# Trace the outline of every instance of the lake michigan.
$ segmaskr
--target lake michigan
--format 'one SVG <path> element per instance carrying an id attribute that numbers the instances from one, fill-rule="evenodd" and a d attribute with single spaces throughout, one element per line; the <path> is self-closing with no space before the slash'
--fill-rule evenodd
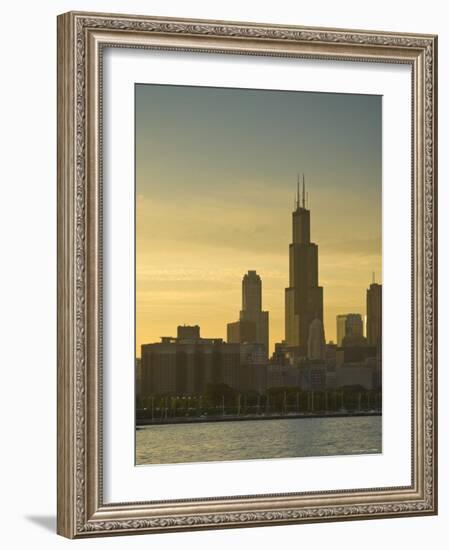
<path id="1" fill-rule="evenodd" d="M 255 421 L 240 421 L 158 425 L 143 426 L 136 430 L 136 465 L 148 464 L 179 463 L 297 457 L 312 457 L 340 455 L 374 454 L 382 452 L 382 416 L 358 416 L 333 418 L 298 418 Z"/>

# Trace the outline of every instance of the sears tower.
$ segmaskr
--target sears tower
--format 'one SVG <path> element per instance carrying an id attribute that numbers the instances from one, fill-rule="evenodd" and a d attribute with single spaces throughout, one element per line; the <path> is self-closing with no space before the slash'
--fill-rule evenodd
<path id="1" fill-rule="evenodd" d="M 285 289 L 285 342 L 289 348 L 295 348 L 300 356 L 306 356 L 310 325 L 316 318 L 323 323 L 323 288 L 318 285 L 318 246 L 310 240 L 310 211 L 306 206 L 305 180 L 303 175 L 302 184 L 302 196 L 300 196 L 298 177 L 298 185 L 295 209 L 292 215 L 292 242 L 289 247 L 289 287 Z"/>

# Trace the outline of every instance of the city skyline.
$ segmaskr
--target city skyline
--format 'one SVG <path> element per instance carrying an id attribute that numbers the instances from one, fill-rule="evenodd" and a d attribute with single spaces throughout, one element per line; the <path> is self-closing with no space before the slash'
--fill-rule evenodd
<path id="1" fill-rule="evenodd" d="M 378 96 L 352 96 L 297 92 L 209 89 L 145 85 L 136 87 L 136 196 L 136 351 L 139 356 L 141 343 L 156 342 L 180 324 L 200 325 L 205 336 L 226 339 L 226 325 L 236 318 L 241 296 L 240 284 L 243 273 L 256 270 L 264 284 L 262 308 L 270 314 L 270 356 L 275 343 L 284 340 L 284 293 L 288 283 L 288 248 L 291 241 L 291 217 L 297 170 L 305 169 L 308 186 L 308 201 L 313 212 L 312 229 L 314 242 L 319 245 L 320 286 L 324 287 L 324 324 L 326 341 L 336 341 L 336 318 L 338 314 L 359 313 L 366 316 L 366 292 L 372 271 L 381 280 L 381 102 Z M 286 113 L 297 110 L 296 122 L 301 128 L 295 144 L 298 154 L 284 152 L 292 137 L 292 121 L 286 123 Z M 235 111 L 244 117 L 246 157 L 237 151 L 245 146 L 231 133 L 232 123 L 239 125 Z M 348 114 L 356 118 L 354 125 L 341 135 L 337 131 Z M 251 104 L 256 101 L 257 113 L 264 104 L 268 121 L 251 114 Z M 327 163 L 318 162 L 316 140 L 326 154 Z M 273 152 L 271 164 L 261 155 L 256 163 L 255 155 L 265 150 Z M 209 132 L 220 121 L 220 144 Z M 170 159 L 175 150 L 185 161 L 174 166 Z M 270 132 L 276 136 L 279 149 L 274 149 Z M 278 134 L 278 126 L 284 128 L 285 137 Z M 229 165 L 223 166 L 224 155 Z M 315 144 L 315 154 L 309 151 Z"/>
<path id="2" fill-rule="evenodd" d="M 334 344 L 341 348 L 345 335 L 376 347 L 382 338 L 378 328 L 381 324 L 381 291 L 382 285 L 375 281 L 375 273 L 370 285 L 366 287 L 366 316 L 354 311 L 336 315 L 336 340 L 325 338 L 323 302 L 323 286 L 318 286 L 319 276 L 318 245 L 311 240 L 310 222 L 311 214 L 306 205 L 305 179 L 303 174 L 302 183 L 302 194 L 299 190 L 299 175 L 298 177 L 295 207 L 292 213 L 292 242 L 289 248 L 289 287 L 285 288 L 285 312 L 284 339 L 269 345 L 269 312 L 262 309 L 263 300 L 262 279 L 256 270 L 250 270 L 242 276 L 242 307 L 237 321 L 227 323 L 226 337 L 217 337 L 225 342 L 232 343 L 246 343 L 257 342 L 263 345 L 267 355 L 265 360 L 272 356 L 276 343 L 301 349 L 302 354 L 310 357 L 310 349 L 309 330 L 318 322 L 321 327 L 323 345 Z M 177 330 L 199 330 L 199 324 L 184 323 L 177 326 Z M 299 302 L 299 313 L 293 313 L 297 299 L 294 295 L 299 292 L 303 296 Z M 175 338 L 168 333 L 159 337 L 154 343 Z M 302 280 L 301 270 L 307 279 Z M 152 344 L 149 340 L 142 344 Z M 199 338 L 199 331 L 195 338 Z"/>
<path id="3" fill-rule="evenodd" d="M 365 290 L 367 309 L 367 315 L 363 316 L 357 312 L 348 312 L 344 314 L 338 314 L 335 319 L 336 323 L 336 336 L 335 340 L 323 337 L 323 343 L 342 347 L 345 336 L 355 337 L 364 341 L 360 344 L 377 346 L 382 334 L 376 331 L 376 337 L 370 336 L 369 311 L 368 302 L 373 301 L 379 309 L 379 313 L 371 314 L 374 318 L 372 319 L 373 327 L 371 331 L 381 325 L 381 293 L 382 285 L 373 281 Z M 240 319 L 227 324 L 226 337 L 207 335 L 206 339 L 221 340 L 228 343 L 246 343 L 257 342 L 262 343 L 264 339 L 259 338 L 259 332 L 256 326 L 256 321 L 245 318 L 245 307 L 240 312 Z M 159 336 L 154 342 L 144 341 L 143 345 L 155 343 L 165 340 L 176 339 L 173 335 L 175 330 L 200 330 L 199 324 L 177 323 L 167 334 Z M 315 321 L 320 321 L 323 332 L 324 325 L 317 315 L 308 325 L 307 336 L 307 343 L 303 344 L 303 355 L 308 356 L 307 349 L 310 345 L 308 333 Z M 274 348 L 276 344 L 288 345 L 288 340 L 283 339 L 270 345 L 268 356 L 264 361 L 268 360 L 274 352 Z M 269 311 L 264 311 L 260 309 L 260 313 L 265 315 L 265 332 L 269 333 Z M 243 275 L 243 286 L 247 277 L 255 275 L 261 281 L 259 274 L 252 269 Z M 376 296 L 370 298 L 374 291 Z M 359 345 L 355 342 L 349 345 Z M 192 339 L 199 338 L 199 334 Z M 243 290 L 243 303 L 244 299 L 244 288 Z M 140 355 L 135 358 L 140 359 Z M 262 302 L 260 299 L 260 307 Z"/>

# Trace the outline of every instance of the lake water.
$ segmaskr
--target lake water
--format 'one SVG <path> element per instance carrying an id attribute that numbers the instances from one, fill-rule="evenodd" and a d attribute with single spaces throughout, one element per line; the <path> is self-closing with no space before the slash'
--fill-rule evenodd
<path id="1" fill-rule="evenodd" d="M 382 453 L 382 416 L 377 416 L 363 417 L 317 418 L 300 418 L 254 421 L 246 421 L 167 425 L 153 425 L 140 428 L 136 431 L 136 464 L 149 464 L 175 463 L 297 457 L 366 454 Z"/>

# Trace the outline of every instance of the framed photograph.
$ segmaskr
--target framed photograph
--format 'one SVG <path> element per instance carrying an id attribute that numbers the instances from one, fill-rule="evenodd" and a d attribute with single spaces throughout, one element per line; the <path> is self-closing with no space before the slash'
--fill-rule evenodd
<path id="1" fill-rule="evenodd" d="M 437 36 L 427 35 L 72 12 L 58 16 L 58 533 L 69 538 L 201 529 L 437 514 L 436 272 Z"/>

